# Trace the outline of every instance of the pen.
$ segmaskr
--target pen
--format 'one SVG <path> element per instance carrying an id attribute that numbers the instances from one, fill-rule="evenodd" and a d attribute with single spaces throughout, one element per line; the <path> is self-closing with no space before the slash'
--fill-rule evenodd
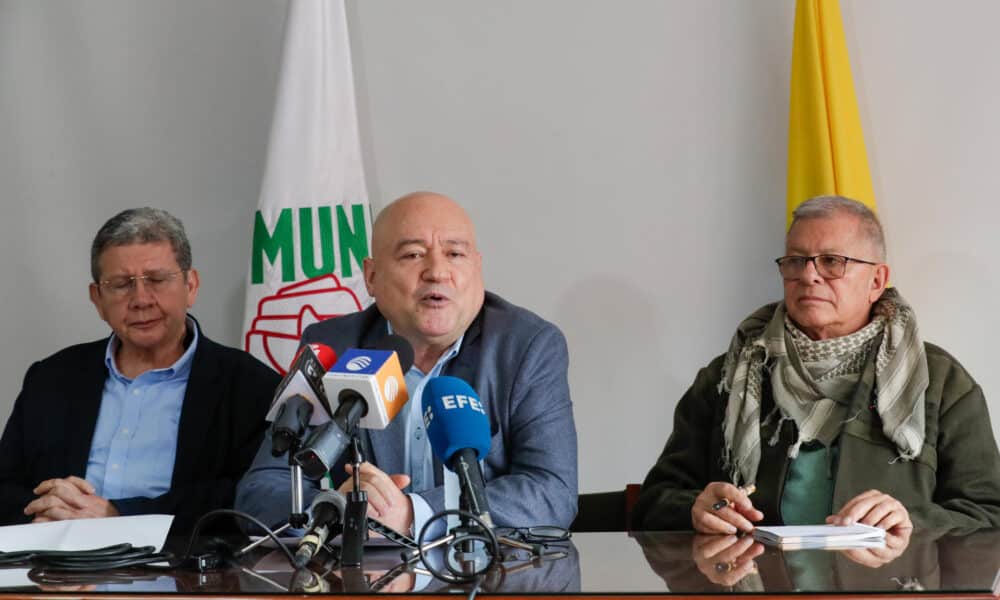
<path id="1" fill-rule="evenodd" d="M 712 505 L 712 509 L 718 511 L 725 507 L 733 504 L 732 499 L 724 498 Z M 744 492 L 748 496 L 753 494 L 756 489 L 756 485 L 751 483 L 745 486 L 741 486 L 739 489 Z"/>

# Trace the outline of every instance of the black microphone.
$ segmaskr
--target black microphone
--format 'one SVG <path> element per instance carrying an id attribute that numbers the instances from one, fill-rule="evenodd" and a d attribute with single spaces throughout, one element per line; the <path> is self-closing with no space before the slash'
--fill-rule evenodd
<path id="1" fill-rule="evenodd" d="M 347 448 L 357 427 L 384 429 L 408 400 L 404 376 L 412 365 L 414 354 L 411 345 L 401 336 L 391 335 L 381 339 L 378 348 L 370 350 L 347 349 L 323 378 L 323 385 L 330 397 L 337 396 L 338 404 L 331 421 L 314 429 L 293 458 L 306 476 L 315 479 L 323 476 L 335 463 Z"/>
<path id="2" fill-rule="evenodd" d="M 298 441 L 305 431 L 312 416 L 314 405 L 300 394 L 295 394 L 280 405 L 271 429 L 272 441 L 271 452 L 273 457 L 279 457 L 283 455 Z"/>
<path id="3" fill-rule="evenodd" d="M 307 344 L 301 348 L 293 360 L 286 375 L 275 390 L 274 398 L 266 419 L 272 423 L 270 431 L 272 438 L 272 455 L 276 457 L 283 455 L 296 443 L 312 419 L 316 406 L 322 407 L 326 415 L 330 414 L 329 404 L 322 384 L 322 378 L 327 369 L 336 361 L 336 353 L 324 344 Z"/>
<path id="4" fill-rule="evenodd" d="M 294 558 L 296 567 L 301 568 L 309 563 L 329 537 L 331 528 L 340 522 L 346 510 L 346 498 L 336 490 L 325 490 L 315 497 L 310 508 L 312 518 L 310 526 L 306 534 L 300 539 Z"/>

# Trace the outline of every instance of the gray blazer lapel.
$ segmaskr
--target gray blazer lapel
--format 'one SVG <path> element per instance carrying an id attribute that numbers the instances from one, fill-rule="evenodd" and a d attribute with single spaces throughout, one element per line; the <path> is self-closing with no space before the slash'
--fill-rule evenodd
<path id="1" fill-rule="evenodd" d="M 366 430 L 369 439 L 372 456 L 365 458 L 370 462 L 377 464 L 382 471 L 388 474 L 403 473 L 407 471 L 403 461 L 402 432 L 402 419 L 394 419 L 385 430 Z"/>

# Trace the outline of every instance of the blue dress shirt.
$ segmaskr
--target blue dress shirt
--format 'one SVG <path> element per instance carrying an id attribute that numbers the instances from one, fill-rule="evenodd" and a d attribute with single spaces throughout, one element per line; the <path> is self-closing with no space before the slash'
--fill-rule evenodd
<path id="1" fill-rule="evenodd" d="M 113 333 L 109 340 L 105 360 L 109 374 L 105 383 L 98 417 L 91 444 L 85 479 L 95 487 L 97 495 L 110 500 L 139 497 L 155 498 L 170 490 L 176 453 L 178 429 L 184 397 L 199 336 L 198 327 L 188 318 L 187 327 L 193 333 L 191 342 L 181 357 L 170 367 L 144 372 L 134 379 L 127 378 L 118 369 L 113 356 L 121 343 Z"/>
<path id="2" fill-rule="evenodd" d="M 430 378 L 440 375 L 444 365 L 458 354 L 464 337 L 464 333 L 441 356 L 427 375 L 413 364 L 404 376 L 409 398 L 401 414 L 397 415 L 397 419 L 402 418 L 403 422 L 400 431 L 403 438 L 404 462 L 408 467 L 408 474 L 411 478 L 410 490 L 427 490 L 435 486 L 434 471 L 434 458 L 424 426 L 421 407 L 423 389 Z M 433 515 L 432 509 L 422 497 L 415 493 L 409 493 L 414 512 L 413 534 L 417 535 L 425 522 Z M 450 473 L 446 468 L 444 485 L 446 496 L 456 498 L 452 504 L 457 508 L 458 495 L 457 478 L 449 477 Z M 393 333 L 391 324 L 388 324 L 389 334 Z"/>

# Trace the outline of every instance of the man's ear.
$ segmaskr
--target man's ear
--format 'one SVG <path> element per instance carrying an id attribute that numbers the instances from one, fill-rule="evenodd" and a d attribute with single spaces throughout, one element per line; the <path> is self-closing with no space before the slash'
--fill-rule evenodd
<path id="1" fill-rule="evenodd" d="M 89 296 L 91 301 L 102 320 L 107 321 L 100 295 L 101 291 L 98 284 L 93 282 L 89 284 Z"/>
<path id="2" fill-rule="evenodd" d="M 192 268 L 186 273 L 185 284 L 187 291 L 187 308 L 191 308 L 195 303 L 200 286 L 200 277 L 197 269 Z"/>
<path id="3" fill-rule="evenodd" d="M 874 266 L 871 282 L 869 297 L 869 301 L 873 304 L 881 297 L 888 285 L 890 273 L 890 267 L 886 264 L 882 263 Z"/>
<path id="4" fill-rule="evenodd" d="M 374 282 L 376 273 L 374 260 L 370 257 L 366 257 L 362 263 L 366 288 L 369 296 L 373 298 L 375 297 L 374 288 Z"/>

